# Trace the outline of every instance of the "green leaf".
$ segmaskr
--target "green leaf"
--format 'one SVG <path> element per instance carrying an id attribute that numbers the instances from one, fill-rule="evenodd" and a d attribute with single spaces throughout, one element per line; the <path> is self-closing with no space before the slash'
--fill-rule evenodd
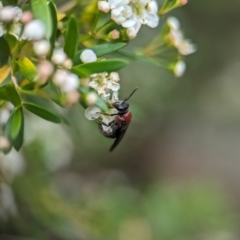
<path id="1" fill-rule="evenodd" d="M 18 135 L 14 141 L 13 144 L 14 147 L 18 152 L 21 148 L 23 143 L 24 133 L 24 116 L 22 107 L 20 108 L 19 108 L 21 116 L 21 123 L 20 130 Z"/>
<path id="2" fill-rule="evenodd" d="M 10 138 L 13 140 L 15 140 L 18 135 L 20 131 L 21 125 L 21 112 L 20 108 L 15 109 L 12 113 L 12 119 L 10 131 Z"/>
<path id="3" fill-rule="evenodd" d="M 111 60 L 106 60 L 95 62 L 88 63 L 84 64 L 77 65 L 72 68 L 72 72 L 82 77 L 87 76 L 91 75 L 90 74 L 102 72 L 109 72 L 116 71 L 122 68 L 128 64 L 128 62 L 124 60 L 120 59 L 109 59 Z"/>
<path id="4" fill-rule="evenodd" d="M 22 105 L 21 104 L 21 100 L 19 95 L 15 88 L 14 84 L 13 83 L 9 83 L 9 84 L 4 85 L 0 87 L 0 99 L 3 100 L 9 101 L 13 103 L 13 105 L 18 106 Z"/>
<path id="5" fill-rule="evenodd" d="M 20 57 L 18 60 L 18 64 L 21 72 L 24 77 L 25 78 L 30 81 L 33 82 L 36 76 L 37 72 L 34 64 L 26 57 Z"/>
<path id="6" fill-rule="evenodd" d="M 11 5 L 16 6 L 18 1 L 16 0 L 3 0 L 1 1 L 4 7 L 5 6 Z"/>
<path id="7" fill-rule="evenodd" d="M 87 48 L 93 50 L 97 57 L 101 57 L 114 52 L 126 46 L 128 44 L 121 42 L 117 43 L 108 43 L 94 46 Z M 74 56 L 73 61 L 73 65 L 76 65 L 82 63 L 80 59 L 80 56 L 83 50 L 79 50 Z"/>
<path id="8" fill-rule="evenodd" d="M 24 117 L 22 107 L 15 109 L 10 116 L 7 122 L 4 130 L 4 134 L 8 139 L 11 145 L 11 146 L 7 151 L 6 149 L 5 153 L 9 152 L 12 146 L 18 151 L 19 151 L 21 147 L 23 142 L 24 128 Z"/>
<path id="9" fill-rule="evenodd" d="M 2 37 L 4 36 L 0 37 L 0 47 L 1 45 L 0 50 L 0 67 L 1 67 L 7 64 L 8 62 L 8 61 L 10 54 L 10 49 L 8 44 L 4 37 Z"/>
<path id="10" fill-rule="evenodd" d="M 71 16 L 69 19 L 67 26 L 67 31 L 65 36 L 65 40 L 64 51 L 71 60 L 74 56 L 75 52 L 77 48 L 78 40 L 78 29 L 77 22 L 75 18 Z"/>
<path id="11" fill-rule="evenodd" d="M 47 0 L 31 0 L 31 7 L 33 14 L 35 18 L 41 20 L 44 24 L 46 28 L 46 38 L 49 39 L 51 38 L 53 30 L 53 27 L 52 20 L 49 7 L 47 3 Z"/>
<path id="12" fill-rule="evenodd" d="M 25 102 L 22 105 L 24 108 L 36 115 L 48 121 L 54 122 L 55 123 L 59 123 L 63 122 L 62 118 L 58 114 L 53 112 L 52 110 L 45 108 L 42 107 L 31 103 Z"/>
<path id="13" fill-rule="evenodd" d="M 57 11 L 56 7 L 54 3 L 50 1 L 49 4 L 50 15 L 52 20 L 52 25 L 53 29 L 52 30 L 52 34 L 50 40 L 51 45 L 51 49 L 50 53 L 47 58 L 49 59 L 47 60 L 50 60 L 52 55 L 52 54 L 55 44 L 57 33 L 57 26 L 58 22 L 57 17 Z"/>

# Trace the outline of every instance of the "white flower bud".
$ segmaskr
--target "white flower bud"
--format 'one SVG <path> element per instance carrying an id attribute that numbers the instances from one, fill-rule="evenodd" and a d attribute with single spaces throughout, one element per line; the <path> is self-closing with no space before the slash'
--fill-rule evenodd
<path id="1" fill-rule="evenodd" d="M 66 54 L 63 50 L 64 49 L 57 49 L 59 50 L 55 50 L 52 56 L 52 62 L 57 65 L 63 65 L 64 63 L 67 59 L 67 55 Z"/>
<path id="2" fill-rule="evenodd" d="M 61 87 L 64 83 L 67 77 L 69 72 L 67 70 L 59 69 L 55 72 L 55 73 L 53 77 L 53 80 L 54 84 L 61 88 Z"/>
<path id="3" fill-rule="evenodd" d="M 32 13 L 30 11 L 26 11 L 22 13 L 21 20 L 22 23 L 25 24 L 30 23 L 28 22 L 32 21 L 33 17 Z"/>
<path id="4" fill-rule="evenodd" d="M 80 58 L 83 63 L 88 63 L 97 61 L 97 57 L 95 53 L 90 49 L 87 49 L 85 50 L 81 53 Z"/>
<path id="5" fill-rule="evenodd" d="M 65 60 L 62 65 L 63 65 L 63 67 L 67 69 L 71 69 L 73 64 L 71 58 L 70 60 L 69 58 Z"/>
<path id="6" fill-rule="evenodd" d="M 110 9 L 110 6 L 108 2 L 104 1 L 98 1 L 98 9 L 103 12 L 106 13 L 108 13 Z"/>
<path id="7" fill-rule="evenodd" d="M 44 84 L 51 75 L 53 72 L 54 68 L 52 64 L 48 61 L 44 60 L 45 61 L 40 62 L 37 69 L 38 75 L 38 81 L 41 83 L 39 84 Z"/>
<path id="8" fill-rule="evenodd" d="M 75 91 L 72 91 L 68 93 L 67 92 L 66 101 L 66 106 L 68 107 L 73 105 L 79 102 L 80 96 L 79 92 L 77 90 L 73 90 Z"/>
<path id="9" fill-rule="evenodd" d="M 49 53 L 51 45 L 50 47 L 50 45 L 49 41 L 45 40 L 40 40 L 42 41 L 34 42 L 33 47 L 34 52 L 39 56 L 45 56 Z"/>
<path id="10" fill-rule="evenodd" d="M 63 83 L 60 87 L 62 91 L 66 92 L 70 92 L 77 89 L 79 85 L 79 80 L 78 76 L 72 73 L 69 73 L 67 76 L 67 77 Z"/>
<path id="11" fill-rule="evenodd" d="M 186 64 L 185 62 L 180 60 L 181 61 L 178 61 L 175 65 L 173 70 L 174 74 L 176 77 L 180 77 L 183 76 L 184 73 L 186 69 Z"/>
<path id="12" fill-rule="evenodd" d="M 44 38 L 46 33 L 45 26 L 43 22 L 39 20 L 34 20 L 25 25 L 25 26 L 23 34 L 24 38 L 29 40 L 36 41 L 40 40 Z"/>
<path id="13" fill-rule="evenodd" d="M 96 104 L 98 97 L 98 95 L 94 92 L 89 92 L 91 93 L 87 94 L 86 98 L 86 102 L 88 106 L 92 106 Z"/>
<path id="14" fill-rule="evenodd" d="M 129 29 L 128 27 L 126 32 L 129 38 L 129 39 L 133 39 L 137 36 L 137 32 L 135 28 L 134 27 L 130 27 Z"/>
<path id="15" fill-rule="evenodd" d="M 119 31 L 115 29 L 116 30 L 111 31 L 109 35 L 112 39 L 118 39 L 120 36 L 120 32 Z"/>

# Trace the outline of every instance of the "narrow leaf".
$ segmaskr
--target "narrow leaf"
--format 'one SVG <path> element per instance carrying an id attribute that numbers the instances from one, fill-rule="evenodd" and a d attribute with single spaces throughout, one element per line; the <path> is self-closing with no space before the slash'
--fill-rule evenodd
<path id="1" fill-rule="evenodd" d="M 12 120 L 10 130 L 10 138 L 14 141 L 17 137 L 20 131 L 21 127 L 21 120 L 22 120 L 21 116 L 21 112 L 20 108 L 15 109 L 12 113 Z"/>
<path id="2" fill-rule="evenodd" d="M 21 104 L 21 100 L 19 95 L 15 88 L 16 87 L 12 84 L 14 83 L 10 83 L 5 85 L 4 85 L 0 87 L 0 99 L 3 100 L 9 101 L 13 103 L 13 105 L 18 106 L 22 105 Z"/>
<path id="3" fill-rule="evenodd" d="M 16 138 L 13 143 L 14 148 L 18 151 L 21 149 L 23 143 L 24 133 L 24 116 L 22 107 L 20 108 L 19 108 L 21 119 L 21 124 L 19 132 Z"/>
<path id="4" fill-rule="evenodd" d="M 67 26 L 67 31 L 65 37 L 65 41 L 64 50 L 68 57 L 71 59 L 74 57 L 75 52 L 77 48 L 78 38 L 78 31 L 77 22 L 75 18 L 71 16 L 69 19 Z"/>
<path id="5" fill-rule="evenodd" d="M 1 83 L 9 76 L 10 72 L 10 66 L 8 65 L 6 65 L 1 68 L 0 69 L 0 83 Z"/>
<path id="6" fill-rule="evenodd" d="M 117 43 L 108 43 L 94 46 L 87 48 L 93 50 L 97 57 L 101 57 L 114 52 L 122 48 L 128 44 L 121 42 Z M 73 61 L 73 65 L 76 65 L 82 63 L 80 59 L 80 56 L 83 50 L 81 50 L 76 53 L 75 53 Z"/>
<path id="7" fill-rule="evenodd" d="M 82 77 L 85 76 L 89 76 L 90 74 L 102 72 L 109 72 L 116 71 L 122 68 L 128 64 L 128 62 L 124 60 L 120 59 L 113 59 L 109 60 L 106 60 L 97 62 L 93 62 L 84 64 L 77 65 L 72 68 L 72 72 Z"/>
<path id="8" fill-rule="evenodd" d="M 4 36 L 0 37 L 0 47 L 1 45 L 0 50 L 0 67 L 1 67 L 7 64 L 8 63 L 8 59 L 10 55 L 10 49 L 8 44 L 4 37 L 2 37 Z"/>
<path id="9" fill-rule="evenodd" d="M 53 26 L 52 25 L 52 20 L 49 7 L 46 0 L 31 0 L 31 7 L 34 17 L 42 21 L 44 24 L 46 28 L 46 35 L 47 39 L 50 39 L 52 35 Z"/>
<path id="10" fill-rule="evenodd" d="M 33 82 L 36 76 L 37 72 L 35 67 L 33 63 L 26 57 L 21 57 L 20 59 L 19 57 L 18 63 L 20 70 L 22 74 L 25 78 L 31 82 Z"/>
<path id="11" fill-rule="evenodd" d="M 54 3 L 50 1 L 48 4 L 49 4 L 50 14 L 52 22 L 52 34 L 50 38 L 51 48 L 51 49 L 50 53 L 47 58 L 50 60 L 52 55 L 52 54 L 55 44 L 57 33 L 57 25 L 58 21 L 57 16 L 57 11 L 56 7 Z"/>
<path id="12" fill-rule="evenodd" d="M 22 105 L 24 108 L 36 115 L 48 121 L 50 121 L 56 123 L 60 123 L 62 122 L 62 118 L 56 113 L 46 108 L 39 106 L 31 103 L 25 102 Z"/>

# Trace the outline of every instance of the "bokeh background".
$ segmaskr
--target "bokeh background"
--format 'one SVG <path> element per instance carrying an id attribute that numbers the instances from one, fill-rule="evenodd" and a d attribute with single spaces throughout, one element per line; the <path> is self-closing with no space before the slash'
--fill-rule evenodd
<path id="1" fill-rule="evenodd" d="M 79 105 L 67 111 L 66 115 L 71 123 L 71 127 L 55 125 L 29 114 L 26 124 L 26 134 L 25 145 L 20 154 L 13 152 L 5 157 L 0 155 L 1 174 L 0 213 L 0 239 L 19 240 L 25 239 L 88 240 L 240 240 L 240 234 L 240 113 L 240 0 L 227 1 L 221 0 L 190 0 L 186 6 L 169 14 L 178 17 L 185 34 L 197 45 L 197 52 L 186 58 L 187 66 L 186 74 L 180 79 L 175 78 L 165 70 L 156 67 L 135 62 L 120 72 L 121 82 L 121 98 L 126 97 L 138 85 L 138 90 L 130 101 L 130 107 L 133 114 L 133 121 L 124 139 L 114 152 L 109 153 L 108 149 L 112 142 L 100 134 L 95 123 L 84 118 L 84 109 Z M 138 38 L 131 43 L 132 46 L 140 46 L 146 43 L 159 32 L 160 26 L 157 30 L 142 29 Z"/>

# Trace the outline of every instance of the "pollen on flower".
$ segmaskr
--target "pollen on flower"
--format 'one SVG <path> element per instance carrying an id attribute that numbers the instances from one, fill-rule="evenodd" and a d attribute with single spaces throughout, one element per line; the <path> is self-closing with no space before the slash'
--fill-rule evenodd
<path id="1" fill-rule="evenodd" d="M 80 60 L 84 63 L 88 63 L 97 61 L 97 57 L 93 50 L 89 49 L 87 49 L 83 51 L 80 56 Z"/>

